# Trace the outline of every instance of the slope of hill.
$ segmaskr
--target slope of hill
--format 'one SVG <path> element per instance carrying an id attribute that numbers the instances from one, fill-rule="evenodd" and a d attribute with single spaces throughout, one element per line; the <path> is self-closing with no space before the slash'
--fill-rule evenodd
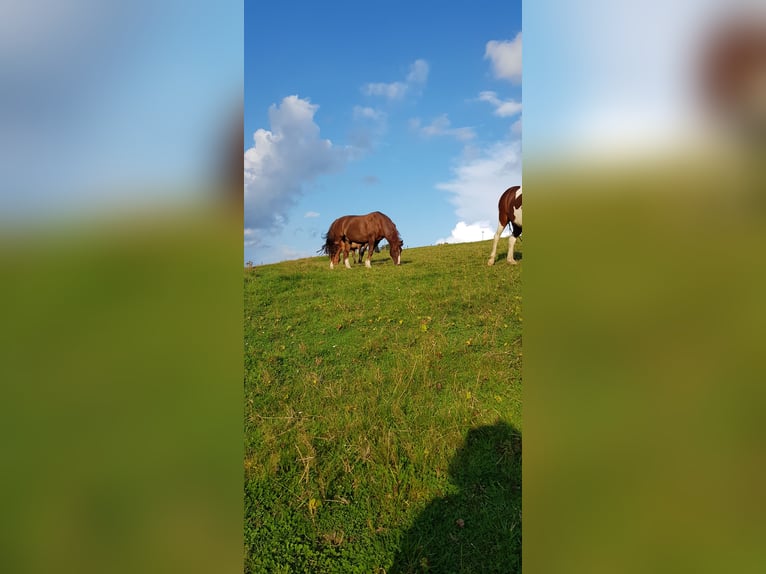
<path id="1" fill-rule="evenodd" d="M 506 241 L 502 241 L 495 267 L 485 265 L 491 244 L 486 242 L 405 249 L 400 267 L 395 267 L 385 251 L 374 255 L 372 268 L 330 269 L 328 257 L 317 257 L 244 270 L 245 433 L 245 569 L 249 572 L 521 572 L 521 267 L 504 263 Z"/>

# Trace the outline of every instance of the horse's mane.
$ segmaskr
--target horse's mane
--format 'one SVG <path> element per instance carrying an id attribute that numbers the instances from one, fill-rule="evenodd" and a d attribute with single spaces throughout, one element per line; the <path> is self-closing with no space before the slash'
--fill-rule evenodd
<path id="1" fill-rule="evenodd" d="M 378 216 L 385 222 L 384 227 L 386 234 L 387 235 L 391 234 L 393 239 L 395 239 L 401 243 L 404 243 L 395 224 L 391 218 L 379 211 L 373 212 Z M 392 243 L 388 237 L 386 237 L 389 243 Z"/>
<path id="2" fill-rule="evenodd" d="M 403 240 L 395 224 L 391 220 L 391 224 L 393 229 L 393 235 L 396 240 L 401 244 L 403 244 Z M 388 243 L 391 243 L 390 239 Z"/>

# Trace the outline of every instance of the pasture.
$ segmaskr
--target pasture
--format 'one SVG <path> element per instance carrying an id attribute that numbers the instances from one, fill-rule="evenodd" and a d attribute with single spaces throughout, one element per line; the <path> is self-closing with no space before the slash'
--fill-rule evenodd
<path id="1" fill-rule="evenodd" d="M 373 256 L 371 270 L 361 265 L 330 270 L 327 255 L 244 270 L 244 422 L 245 572 L 472 572 L 521 572 L 521 464 L 522 332 L 521 265 L 511 266 L 502 261 L 487 267 L 492 240 L 473 243 L 404 249 L 398 268 L 384 250 Z M 505 257 L 507 241 L 501 241 L 498 257 Z M 522 256 L 521 242 L 516 242 L 517 259 Z"/>

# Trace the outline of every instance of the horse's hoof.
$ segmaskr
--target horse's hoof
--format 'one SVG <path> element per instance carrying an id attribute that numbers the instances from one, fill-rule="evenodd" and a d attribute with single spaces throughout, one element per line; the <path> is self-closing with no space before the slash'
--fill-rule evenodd
<path id="1" fill-rule="evenodd" d="M 512 265 L 516 265 L 517 263 L 515 259 L 509 259 L 507 260 L 508 264 Z"/>
<path id="2" fill-rule="evenodd" d="M 488 259 L 487 265 L 489 266 L 493 266 L 494 264 L 494 259 L 490 259 L 489 261 Z"/>

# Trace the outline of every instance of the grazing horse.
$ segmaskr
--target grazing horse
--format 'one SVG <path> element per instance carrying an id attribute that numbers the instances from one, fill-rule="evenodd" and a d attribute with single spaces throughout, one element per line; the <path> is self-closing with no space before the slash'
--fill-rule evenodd
<path id="1" fill-rule="evenodd" d="M 366 246 L 367 256 L 365 263 L 365 267 L 371 267 L 371 261 L 372 253 L 382 239 L 386 239 L 390 247 L 390 255 L 395 264 L 399 266 L 403 242 L 395 225 L 387 215 L 377 211 L 364 215 L 349 215 L 340 217 L 333 222 L 325 236 L 325 245 L 319 250 L 329 255 L 331 270 L 339 261 L 340 253 L 343 252 L 345 267 L 350 268 L 348 257 L 349 251 L 354 244 Z"/>
<path id="2" fill-rule="evenodd" d="M 494 236 L 492 249 L 488 264 L 490 267 L 494 264 L 496 256 L 497 245 L 501 234 L 509 223 L 511 230 L 508 249 L 507 260 L 510 264 L 515 264 L 513 253 L 513 248 L 517 238 L 522 234 L 522 190 L 521 186 L 513 186 L 506 190 L 501 196 L 498 203 L 499 221 L 498 227 Z"/>

